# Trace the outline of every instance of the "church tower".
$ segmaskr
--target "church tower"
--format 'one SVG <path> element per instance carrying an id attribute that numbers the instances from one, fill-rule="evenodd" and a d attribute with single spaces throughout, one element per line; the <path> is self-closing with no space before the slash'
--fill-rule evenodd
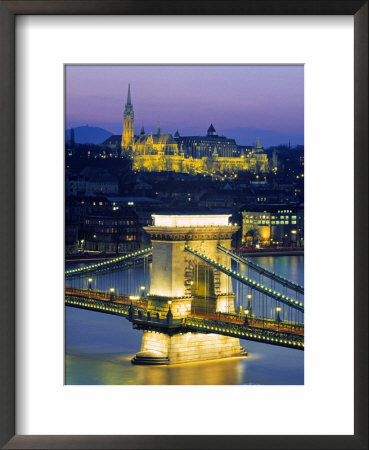
<path id="1" fill-rule="evenodd" d="M 128 88 L 127 101 L 125 106 L 123 124 L 123 132 L 122 136 L 121 147 L 125 149 L 131 149 L 134 143 L 134 115 L 133 106 L 131 102 L 130 84 L 129 83 Z"/>

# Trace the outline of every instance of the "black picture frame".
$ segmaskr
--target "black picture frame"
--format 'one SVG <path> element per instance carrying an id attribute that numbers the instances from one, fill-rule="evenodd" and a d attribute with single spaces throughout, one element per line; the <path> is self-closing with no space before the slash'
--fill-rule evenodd
<path id="1" fill-rule="evenodd" d="M 0 225 L 1 235 L 0 270 L 0 356 L 0 445 L 7 449 L 95 449 L 99 448 L 120 449 L 218 449 L 222 448 L 235 449 L 368 449 L 368 210 L 368 0 L 230 0 L 226 1 L 214 0 L 187 0 L 183 1 L 161 0 L 51 0 L 33 1 L 10 0 L 0 2 Z M 15 274 L 15 140 L 15 17 L 20 14 L 85 14 L 89 15 L 116 14 L 143 14 L 166 15 L 171 14 L 204 15 L 354 15 L 354 54 L 355 66 L 354 113 L 355 117 L 354 144 L 355 183 L 354 268 L 355 345 L 354 382 L 354 436 L 302 436 L 298 435 L 276 436 L 136 436 L 131 435 L 111 436 L 15 436 L 15 308 L 16 279 Z"/>

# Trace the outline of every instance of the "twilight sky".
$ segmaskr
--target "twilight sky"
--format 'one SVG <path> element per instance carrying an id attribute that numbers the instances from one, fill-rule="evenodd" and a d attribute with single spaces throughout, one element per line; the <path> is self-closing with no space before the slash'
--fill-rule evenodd
<path id="1" fill-rule="evenodd" d="M 154 132 L 159 120 L 162 132 L 173 133 L 178 129 L 181 135 L 204 135 L 211 122 L 219 134 L 235 139 L 238 144 L 252 145 L 258 136 L 263 146 L 275 145 L 291 141 L 291 145 L 304 144 L 304 66 L 193 66 L 176 66 L 66 66 L 66 128 L 85 125 L 102 127 L 115 134 L 122 134 L 123 110 L 126 102 L 128 82 L 131 83 L 132 102 L 135 114 L 135 133 L 138 133 L 143 122 L 146 132 Z"/>

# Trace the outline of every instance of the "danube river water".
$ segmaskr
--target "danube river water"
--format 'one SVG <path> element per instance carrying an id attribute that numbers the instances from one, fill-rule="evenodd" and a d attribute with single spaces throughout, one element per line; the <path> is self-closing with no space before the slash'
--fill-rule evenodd
<path id="1" fill-rule="evenodd" d="M 304 352 L 296 350 L 243 340 L 239 343 L 248 350 L 249 356 L 245 358 L 235 358 L 218 361 L 200 362 L 169 366 L 138 366 L 130 364 L 131 358 L 140 348 L 142 332 L 133 329 L 131 323 L 123 318 L 74 308 L 66 307 L 65 320 L 65 384 L 74 385 L 234 385 L 248 384 L 269 385 L 299 385 L 304 383 Z M 253 261 L 301 285 L 304 285 L 304 256 L 273 256 L 271 257 L 253 257 Z M 142 274 L 137 268 L 137 279 L 142 280 Z M 131 279 L 136 275 L 131 273 Z"/>

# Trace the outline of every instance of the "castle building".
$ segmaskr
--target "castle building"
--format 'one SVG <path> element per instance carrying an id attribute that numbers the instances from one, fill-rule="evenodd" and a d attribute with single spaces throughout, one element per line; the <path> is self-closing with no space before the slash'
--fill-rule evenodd
<path id="1" fill-rule="evenodd" d="M 139 171 L 169 171 L 195 174 L 199 173 L 208 174 L 233 174 L 240 171 L 267 172 L 269 169 L 268 158 L 260 144 L 259 138 L 255 147 L 246 152 L 238 147 L 235 140 L 218 135 L 213 125 L 208 128 L 206 136 L 180 136 L 178 130 L 174 135 L 167 133 L 162 133 L 159 124 L 156 133 L 146 134 L 143 125 L 139 135 L 134 135 L 134 112 L 131 97 L 130 85 L 128 85 L 128 92 L 123 117 L 123 131 L 122 136 L 112 136 L 102 144 L 109 147 L 117 146 L 119 141 L 122 152 L 131 155 L 133 163 L 133 169 Z"/>
<path id="2" fill-rule="evenodd" d="M 211 157 L 216 150 L 217 155 L 221 157 L 234 157 L 238 156 L 240 152 L 234 139 L 230 139 L 223 136 L 218 136 L 218 135 L 212 123 L 207 131 L 207 136 L 180 136 L 178 129 L 174 136 L 174 137 L 178 143 L 179 147 L 182 146 L 186 157 L 200 158 L 205 157 Z"/>

